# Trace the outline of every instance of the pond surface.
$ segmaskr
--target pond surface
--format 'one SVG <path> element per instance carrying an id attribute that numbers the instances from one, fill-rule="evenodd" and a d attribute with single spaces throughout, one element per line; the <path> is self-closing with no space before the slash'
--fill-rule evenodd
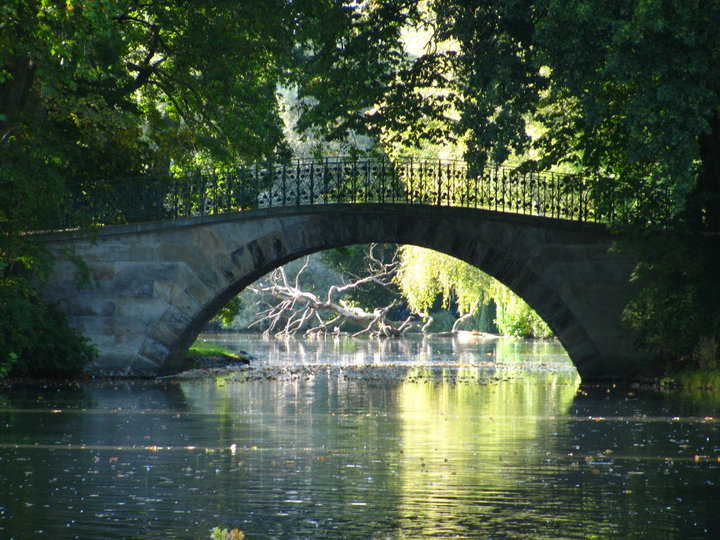
<path id="1" fill-rule="evenodd" d="M 156 381 L 89 381 L 67 385 L 6 385 L 0 388 L 0 538 L 209 538 L 212 527 L 239 528 L 249 538 L 459 538 L 718 537 L 720 533 L 720 443 L 717 400 L 669 395 L 628 387 L 584 387 L 559 345 L 553 342 L 460 342 L 449 339 L 388 341 L 329 339 L 325 341 L 265 341 L 252 336 L 207 336 L 229 347 L 250 351 L 259 358 L 250 369 L 201 378 L 179 378 Z"/>

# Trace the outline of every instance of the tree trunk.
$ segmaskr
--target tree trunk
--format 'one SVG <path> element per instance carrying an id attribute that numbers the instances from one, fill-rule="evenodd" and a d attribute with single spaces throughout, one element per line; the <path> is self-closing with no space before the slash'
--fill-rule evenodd
<path id="1" fill-rule="evenodd" d="M 36 70 L 36 66 L 32 59 L 27 57 L 16 59 L 12 71 L 12 78 L 5 83 L 3 91 L 0 97 L 0 113 L 4 114 L 8 119 L 12 119 L 26 103 L 29 93 L 33 83 Z"/>
<path id="2" fill-rule="evenodd" d="M 696 187 L 688 200 L 689 212 L 689 218 L 691 227 L 717 233 L 720 232 L 720 116 L 717 112 L 710 122 L 711 132 L 700 136 L 700 150 L 701 166 Z"/>

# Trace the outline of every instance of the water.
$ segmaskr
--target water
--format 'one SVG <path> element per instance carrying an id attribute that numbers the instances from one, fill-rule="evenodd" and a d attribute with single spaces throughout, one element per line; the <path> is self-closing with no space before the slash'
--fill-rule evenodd
<path id="1" fill-rule="evenodd" d="M 558 344 L 517 342 L 461 343 L 448 339 L 377 342 L 350 340 L 267 342 L 252 337 L 224 345 L 252 351 L 259 358 L 251 370 L 218 373 L 215 377 L 149 381 L 92 381 L 62 385 L 0 386 L 0 538 L 209 538 L 212 527 L 239 528 L 250 538 L 456 538 L 717 537 L 720 533 L 720 438 L 718 434 L 718 402 L 627 387 L 583 387 Z"/>

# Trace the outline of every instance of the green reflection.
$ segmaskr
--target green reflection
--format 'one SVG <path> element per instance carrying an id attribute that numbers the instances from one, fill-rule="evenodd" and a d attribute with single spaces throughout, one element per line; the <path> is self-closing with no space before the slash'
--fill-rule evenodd
<path id="1" fill-rule="evenodd" d="M 430 369 L 416 369 L 409 374 L 398 395 L 398 407 L 401 412 L 401 438 L 405 459 L 400 468 L 401 495 L 406 527 L 422 526 L 424 531 L 446 530 L 448 514 L 455 516 L 487 514 L 487 520 L 497 519 L 495 504 L 505 503 L 526 479 L 542 466 L 545 454 L 536 449 L 547 447 L 547 440 L 567 432 L 567 422 L 559 417 L 566 415 L 578 390 L 579 380 L 576 373 L 567 376 L 534 373 L 531 377 L 506 381 L 481 380 L 477 372 L 469 368 L 459 369 L 455 380 L 445 376 L 439 382 L 435 373 L 435 383 Z M 479 497 L 467 497 L 468 486 L 487 492 Z M 478 498 L 484 503 L 478 506 Z"/>

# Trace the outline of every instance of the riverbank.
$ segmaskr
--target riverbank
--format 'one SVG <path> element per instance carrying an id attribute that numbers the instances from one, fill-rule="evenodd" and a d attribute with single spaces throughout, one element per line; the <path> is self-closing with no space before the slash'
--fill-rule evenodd
<path id="1" fill-rule="evenodd" d="M 656 377 L 642 377 L 620 383 L 616 381 L 609 381 L 605 383 L 588 383 L 583 386 L 612 387 L 616 386 L 629 387 L 636 389 L 652 390 L 666 392 L 684 392 L 690 394 L 701 394 L 706 395 L 715 393 L 720 402 L 720 370 L 698 370 Z M 191 348 L 188 354 L 189 368 L 181 374 L 183 378 L 197 378 L 202 377 L 205 370 L 207 376 L 214 376 L 219 369 L 225 372 L 232 371 L 236 365 L 248 366 L 257 359 L 247 351 L 234 352 L 218 344 L 212 344 L 200 339 Z M 435 333 L 432 337 L 455 337 L 462 343 L 467 344 L 491 342 L 499 339 L 503 336 L 481 332 L 460 332 L 455 334 L 445 333 Z"/>
<path id="2" fill-rule="evenodd" d="M 196 342 L 188 351 L 185 360 L 188 369 L 230 367 L 228 366 L 248 365 L 256 359 L 253 355 L 245 351 L 232 352 L 218 345 Z"/>

